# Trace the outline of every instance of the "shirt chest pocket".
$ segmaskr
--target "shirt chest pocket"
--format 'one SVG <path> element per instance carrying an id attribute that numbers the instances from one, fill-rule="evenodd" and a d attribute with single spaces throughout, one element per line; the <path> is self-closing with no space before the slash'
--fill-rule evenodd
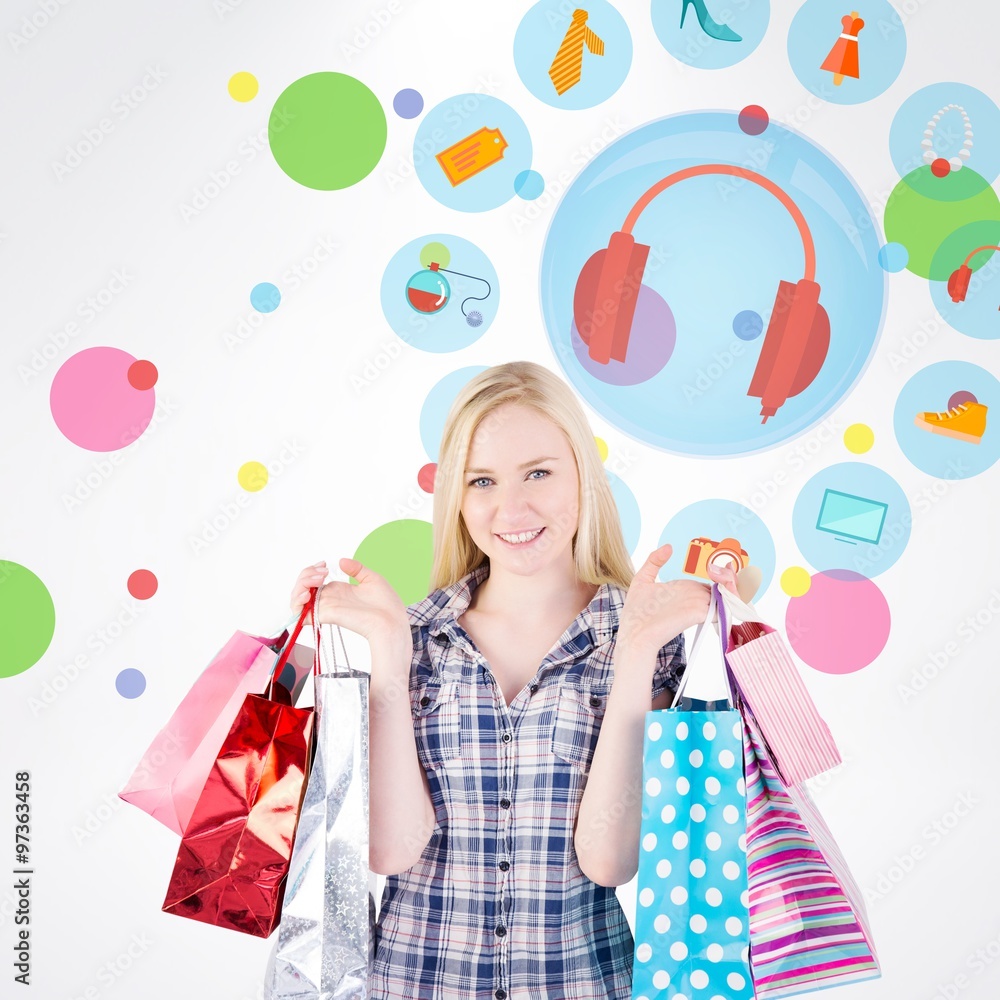
<path id="1" fill-rule="evenodd" d="M 441 682 L 436 680 L 424 684 L 411 691 L 411 705 L 418 756 L 425 768 L 439 767 L 461 756 L 461 705 L 459 695 L 459 683 L 455 681 Z"/>
<path id="2" fill-rule="evenodd" d="M 598 740 L 611 684 L 581 684 L 563 685 L 558 695 L 551 741 L 551 748 L 554 755 L 563 761 L 589 771 Z"/>

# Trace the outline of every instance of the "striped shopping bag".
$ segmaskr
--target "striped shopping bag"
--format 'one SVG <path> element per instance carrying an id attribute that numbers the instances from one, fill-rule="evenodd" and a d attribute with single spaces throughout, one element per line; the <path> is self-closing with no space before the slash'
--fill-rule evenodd
<path id="1" fill-rule="evenodd" d="M 721 589 L 727 620 L 741 619 L 725 632 L 728 637 L 725 656 L 735 680 L 745 707 L 757 724 L 758 734 L 769 753 L 771 762 L 785 786 L 793 786 L 841 764 L 841 757 L 834 738 L 811 698 L 779 632 L 764 623 L 756 609 L 725 588 Z"/>
<path id="2" fill-rule="evenodd" d="M 862 895 L 830 831 L 804 786 L 784 787 L 750 716 L 745 714 L 743 743 L 747 802 L 747 859 L 749 890 L 750 954 L 756 1000 L 768 1000 L 879 977 L 881 973 Z"/>

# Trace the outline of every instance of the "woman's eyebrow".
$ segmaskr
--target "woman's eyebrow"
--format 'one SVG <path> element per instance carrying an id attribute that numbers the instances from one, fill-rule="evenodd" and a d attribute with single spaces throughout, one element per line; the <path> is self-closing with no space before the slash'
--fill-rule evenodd
<path id="1" fill-rule="evenodd" d="M 560 461 L 557 457 L 546 456 L 548 457 L 540 457 L 521 464 L 518 468 L 523 469 L 542 462 L 547 462 Z M 490 474 L 493 470 L 481 468 L 466 468 L 465 474 L 477 473 L 478 474 Z"/>

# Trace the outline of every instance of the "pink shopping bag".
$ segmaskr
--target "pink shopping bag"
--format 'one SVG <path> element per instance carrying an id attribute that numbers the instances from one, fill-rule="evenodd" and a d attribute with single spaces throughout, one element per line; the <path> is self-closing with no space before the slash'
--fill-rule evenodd
<path id="1" fill-rule="evenodd" d="M 752 713 L 780 778 L 787 787 L 836 767 L 842 760 L 834 738 L 809 694 L 780 633 L 763 622 L 755 608 L 725 588 L 721 588 L 728 620 L 741 619 L 741 623 L 731 625 L 725 654 L 747 709 Z"/>
<path id="2" fill-rule="evenodd" d="M 750 956 L 756 1000 L 776 1000 L 805 992 L 877 978 L 881 972 L 862 895 L 837 844 L 804 785 L 783 787 L 751 718 L 747 716 L 744 725 L 744 758 L 747 806 L 747 864 L 749 884 Z"/>
<path id="3" fill-rule="evenodd" d="M 288 629 L 276 638 L 258 637 L 239 630 L 233 635 L 198 678 L 166 724 L 153 740 L 119 796 L 147 813 L 182 836 L 218 753 L 247 694 L 264 690 L 282 647 L 288 640 Z M 283 674 L 294 700 L 312 669 L 314 652 L 311 646 L 295 644 L 288 659 L 294 678 L 286 667 Z"/>

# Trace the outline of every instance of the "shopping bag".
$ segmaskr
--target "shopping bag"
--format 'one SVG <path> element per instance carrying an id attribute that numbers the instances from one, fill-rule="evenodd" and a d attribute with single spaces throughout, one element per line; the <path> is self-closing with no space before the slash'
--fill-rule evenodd
<path id="1" fill-rule="evenodd" d="M 726 659 L 746 709 L 752 714 L 777 773 L 786 786 L 797 784 L 837 766 L 842 761 L 835 740 L 809 694 L 780 633 L 763 622 L 755 608 L 724 587 L 720 592 L 730 626 L 727 632 Z"/>
<path id="2" fill-rule="evenodd" d="M 236 631 L 199 677 L 163 728 L 152 741 L 119 796 L 152 816 L 177 833 L 183 834 L 219 749 L 247 693 L 263 690 L 288 637 L 287 626 L 279 636 L 272 638 L 254 636 L 242 631 Z M 309 646 L 294 645 L 279 681 L 291 690 L 294 701 L 312 668 L 313 652 Z"/>
<path id="3" fill-rule="evenodd" d="M 700 640 L 713 626 L 700 624 L 688 655 L 688 664 L 670 709 L 648 711 L 645 717 L 642 812 L 634 941 L 632 1000 L 704 997 L 750 1000 L 754 997 L 749 956 L 748 883 L 746 864 L 746 820 L 741 716 L 730 700 L 722 710 L 687 710 L 676 707 L 695 663 Z M 720 600 L 713 584 L 712 605 Z"/>
<path id="4" fill-rule="evenodd" d="M 247 694 L 213 764 L 183 835 L 162 910 L 264 938 L 271 935 L 279 916 L 293 840 L 312 749 L 314 708 L 294 708 L 290 693 L 277 681 L 316 597 L 313 590 L 262 694 Z"/>
<path id="5" fill-rule="evenodd" d="M 881 973 L 861 893 L 828 827 L 804 786 L 783 786 L 754 727 L 752 717 L 747 717 L 744 732 L 744 764 L 746 777 L 751 959 L 757 999 L 768 1000 L 879 977 Z"/>
<path id="6" fill-rule="evenodd" d="M 330 630 L 330 669 L 315 676 L 315 751 L 295 838 L 278 935 L 270 956 L 264 980 L 264 1000 L 365 1000 L 368 970 L 374 955 L 376 878 L 369 870 L 368 754 L 369 718 L 369 673 L 351 669 L 339 629 L 345 664 L 338 664 Z M 322 643 L 317 635 L 317 656 Z"/>

